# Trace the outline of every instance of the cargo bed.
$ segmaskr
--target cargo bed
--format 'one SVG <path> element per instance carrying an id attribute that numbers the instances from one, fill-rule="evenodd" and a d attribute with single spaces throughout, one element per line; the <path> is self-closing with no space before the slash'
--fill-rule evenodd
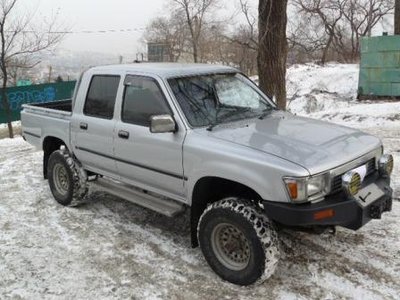
<path id="1" fill-rule="evenodd" d="M 29 104 L 24 104 L 21 114 L 22 125 L 22 135 L 27 141 L 39 148 L 42 146 L 43 140 L 46 136 L 57 136 L 69 146 L 69 142 L 70 138 L 69 134 L 70 126 L 70 121 L 72 114 L 72 99 L 66 99 L 64 100 L 43 103 Z"/>
<path id="2" fill-rule="evenodd" d="M 35 107 L 46 108 L 56 110 L 64 111 L 68 112 L 72 112 L 72 99 L 65 99 L 67 100 L 63 100 L 48 102 L 42 103 L 30 104 L 24 105 L 24 107 L 28 107 L 30 106 Z"/>

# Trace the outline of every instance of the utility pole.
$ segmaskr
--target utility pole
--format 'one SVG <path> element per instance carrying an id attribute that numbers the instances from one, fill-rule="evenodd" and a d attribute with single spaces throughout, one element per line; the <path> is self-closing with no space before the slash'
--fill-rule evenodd
<path id="1" fill-rule="evenodd" d="M 49 68 L 48 83 L 52 82 L 51 81 L 52 75 L 52 67 L 50 64 Z"/>
<path id="2" fill-rule="evenodd" d="M 396 35 L 400 35 L 400 0 L 395 0 L 395 6 L 394 23 L 394 34 Z"/>

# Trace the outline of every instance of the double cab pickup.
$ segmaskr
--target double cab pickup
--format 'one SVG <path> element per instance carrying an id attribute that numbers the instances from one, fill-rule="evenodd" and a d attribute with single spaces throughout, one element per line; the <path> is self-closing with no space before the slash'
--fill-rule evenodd
<path id="1" fill-rule="evenodd" d="M 385 153 L 381 142 L 378 138 L 357 130 L 313 119 L 301 117 L 277 109 L 275 104 L 256 85 L 237 69 L 224 66 L 193 64 L 141 64 L 95 67 L 84 72 L 78 81 L 72 99 L 33 105 L 24 105 L 22 113 L 23 138 L 43 151 L 43 174 L 48 181 L 55 200 L 64 206 L 75 206 L 87 200 L 90 187 L 96 188 L 168 216 L 177 218 L 184 210 L 189 211 L 192 243 L 194 247 L 199 245 L 209 266 L 223 279 L 239 285 L 248 285 L 265 280 L 274 273 L 280 256 L 278 229 L 284 227 L 299 229 L 324 229 L 340 226 L 356 230 L 372 219 L 380 219 L 383 212 L 391 211 L 392 193 L 390 178 L 393 167 L 393 156 Z"/>

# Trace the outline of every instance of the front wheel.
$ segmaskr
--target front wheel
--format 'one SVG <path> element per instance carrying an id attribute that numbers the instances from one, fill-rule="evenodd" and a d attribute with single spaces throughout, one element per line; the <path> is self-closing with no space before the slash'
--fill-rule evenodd
<path id="1" fill-rule="evenodd" d="M 69 153 L 65 148 L 52 153 L 49 158 L 48 167 L 48 172 L 47 170 L 49 184 L 52 194 L 57 202 L 65 206 L 77 206 L 83 202 L 88 191 L 87 182 L 87 176 L 85 172 Z"/>
<path id="2" fill-rule="evenodd" d="M 277 234 L 273 226 L 270 222 L 267 217 L 258 212 L 251 202 L 246 200 L 235 198 L 227 198 L 209 205 L 202 215 L 199 222 L 198 229 L 198 239 L 204 256 L 211 268 L 223 279 L 235 284 L 242 285 L 249 285 L 257 282 L 260 283 L 270 277 L 275 271 L 279 258 L 279 244 Z"/>

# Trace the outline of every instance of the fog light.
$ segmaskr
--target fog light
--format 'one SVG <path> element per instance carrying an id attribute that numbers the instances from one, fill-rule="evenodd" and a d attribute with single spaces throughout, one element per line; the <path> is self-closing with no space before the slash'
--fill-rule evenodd
<path id="1" fill-rule="evenodd" d="M 358 193 L 361 187 L 361 178 L 359 174 L 357 172 L 353 171 L 349 171 L 342 176 L 342 187 L 345 192 L 348 196 L 352 197 Z"/>
<path id="2" fill-rule="evenodd" d="M 379 172 L 382 177 L 389 177 L 391 174 L 392 173 L 394 164 L 393 157 L 391 154 L 385 154 L 379 159 L 378 166 Z"/>

